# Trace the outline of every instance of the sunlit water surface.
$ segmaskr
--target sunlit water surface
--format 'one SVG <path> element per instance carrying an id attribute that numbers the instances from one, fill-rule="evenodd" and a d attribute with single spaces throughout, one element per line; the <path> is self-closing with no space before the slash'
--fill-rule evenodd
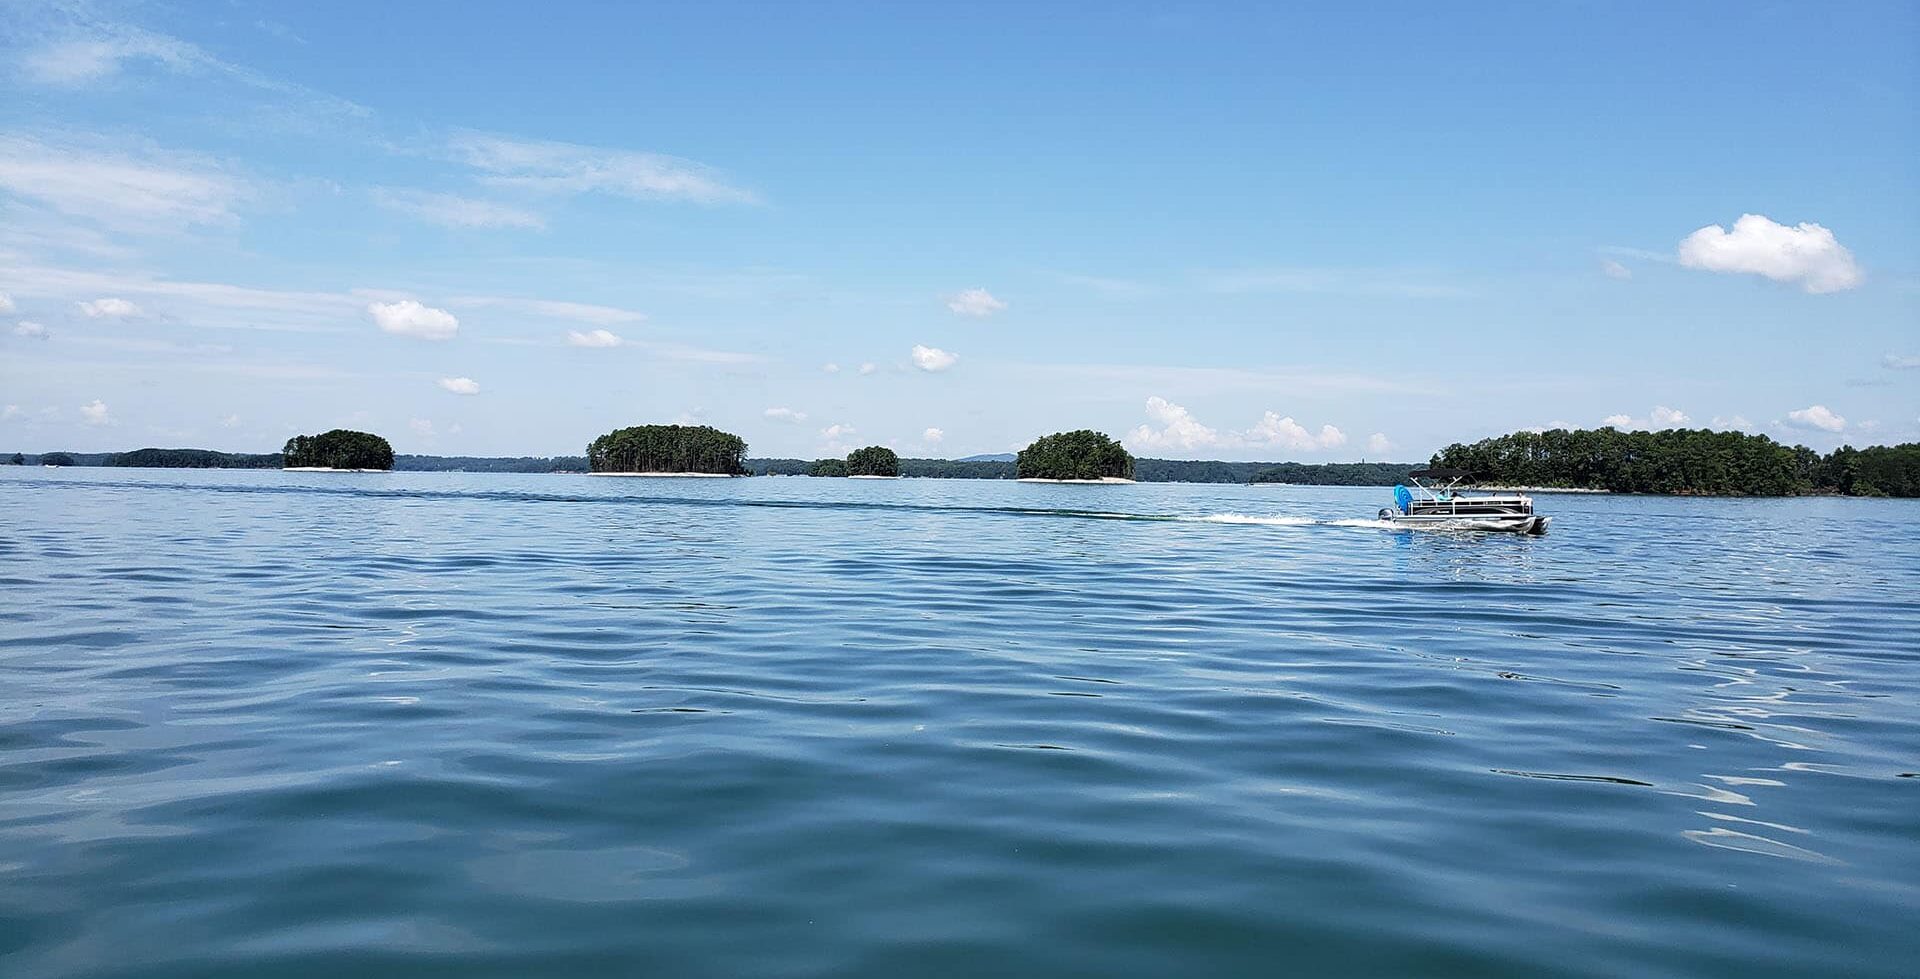
<path id="1" fill-rule="evenodd" d="M 1408 532 L 1373 524 L 1384 489 L 1162 485 L 1074 487 L 968 481 L 628 480 L 516 475 L 68 470 L 0 471 L 0 975 L 51 976 L 530 976 L 1913 975 L 1920 945 L 1920 503 L 1858 500 L 1715 500 L 1542 496 L 1557 522 L 1547 538 Z"/>

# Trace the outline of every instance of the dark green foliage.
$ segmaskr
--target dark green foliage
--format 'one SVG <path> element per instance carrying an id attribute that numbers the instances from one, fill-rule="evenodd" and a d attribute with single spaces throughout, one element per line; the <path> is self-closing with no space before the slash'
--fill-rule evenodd
<path id="1" fill-rule="evenodd" d="M 588 447 L 587 458 L 591 472 L 688 472 L 745 475 L 749 472 L 743 464 L 746 443 L 739 437 L 707 426 L 645 425 L 620 429 L 595 439 Z"/>
<path id="2" fill-rule="evenodd" d="M 1255 483 L 1285 483 L 1303 485 L 1374 486 L 1389 486 L 1407 481 L 1407 475 L 1415 466 L 1401 463 L 1337 463 L 1321 464 L 1279 463 L 1275 464 L 1257 464 L 1261 467 L 1247 481 Z"/>
<path id="3" fill-rule="evenodd" d="M 401 471 L 451 472 L 526 473 L 583 472 L 588 470 L 587 458 L 582 456 L 532 457 L 443 457 L 401 454 L 396 456 L 394 468 Z"/>
<path id="4" fill-rule="evenodd" d="M 279 468 L 283 466 L 283 456 L 279 454 L 239 454 L 200 449 L 173 449 L 145 448 L 111 455 L 102 463 L 107 466 L 146 468 L 235 468 L 242 469 Z"/>
<path id="5" fill-rule="evenodd" d="M 1861 495 L 1920 495 L 1920 444 L 1855 450 L 1847 446 L 1824 458 L 1809 448 L 1784 446 L 1765 436 L 1697 429 L 1625 432 L 1609 429 L 1514 433 L 1466 445 L 1452 444 L 1433 457 L 1432 464 L 1468 469 L 1484 482 L 1532 486 L 1603 489 L 1612 491 L 1669 494 L 1780 496 L 1822 491 Z"/>
<path id="6" fill-rule="evenodd" d="M 25 464 L 25 459 L 22 453 L 15 452 L 10 459 L 9 464 L 17 466 L 21 466 Z"/>
<path id="7" fill-rule="evenodd" d="M 1858 450 L 1845 445 L 1816 464 L 1817 483 L 1822 487 L 1850 495 L 1867 496 L 1920 497 L 1920 442 L 1891 446 L 1875 446 Z"/>
<path id="8" fill-rule="evenodd" d="M 39 461 L 41 466 L 60 466 L 71 467 L 77 464 L 73 455 L 63 452 L 54 452 L 41 455 Z"/>
<path id="9" fill-rule="evenodd" d="M 813 462 L 806 468 L 806 475 L 816 477 L 844 477 L 850 474 L 848 461 L 840 459 L 821 459 Z"/>
<path id="10" fill-rule="evenodd" d="M 846 476 L 881 476 L 892 477 L 900 475 L 900 459 L 893 450 L 882 446 L 870 446 L 855 450 L 846 457 Z"/>
<path id="11" fill-rule="evenodd" d="M 981 460 L 953 460 L 908 458 L 900 461 L 900 474 L 905 477 L 932 478 L 1015 479 L 1016 467 L 1013 461 Z"/>
<path id="12" fill-rule="evenodd" d="M 1019 478 L 1068 479 L 1133 478 L 1134 460 L 1124 447 L 1104 434 L 1089 430 L 1078 430 L 1041 437 L 1016 456 L 1016 471 Z"/>
<path id="13" fill-rule="evenodd" d="M 338 429 L 313 436 L 295 436 L 287 441 L 282 453 L 284 465 L 291 468 L 318 467 L 349 469 L 389 470 L 393 468 L 394 454 L 390 445 L 384 438 L 364 432 Z"/>

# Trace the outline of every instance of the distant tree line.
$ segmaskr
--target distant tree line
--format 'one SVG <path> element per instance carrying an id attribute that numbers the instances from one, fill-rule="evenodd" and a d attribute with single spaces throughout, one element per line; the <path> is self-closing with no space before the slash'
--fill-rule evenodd
<path id="1" fill-rule="evenodd" d="M 284 454 L 241 454 L 202 449 L 176 449 L 145 448 L 110 455 L 100 464 L 106 466 L 144 468 L 231 468 L 244 469 L 281 468 L 284 464 Z"/>
<path id="2" fill-rule="evenodd" d="M 1254 483 L 1285 483 L 1303 485 L 1363 486 L 1389 486 L 1407 481 L 1409 472 L 1416 467 L 1403 463 L 1346 463 L 1306 464 L 1289 462 L 1273 464 L 1252 464 L 1259 466 L 1246 481 Z"/>
<path id="3" fill-rule="evenodd" d="M 1091 480 L 1106 478 L 1134 478 L 1135 460 L 1123 446 L 1104 434 L 1090 430 L 1077 430 L 1041 437 L 1017 454 L 1015 465 L 1018 478 Z"/>
<path id="4" fill-rule="evenodd" d="M 394 463 L 394 452 L 385 438 L 368 433 L 336 428 L 314 436 L 296 436 L 287 440 L 282 453 L 284 465 L 291 468 L 319 467 L 343 469 L 391 470 Z"/>
<path id="5" fill-rule="evenodd" d="M 597 438 L 587 448 L 587 462 L 591 472 L 687 472 L 738 475 L 749 474 L 743 462 L 746 444 L 740 437 L 706 426 L 644 425 L 620 429 Z"/>
<path id="6" fill-rule="evenodd" d="M 446 472 L 494 472 L 517 473 L 588 472 L 588 459 L 584 456 L 529 457 L 448 457 L 402 454 L 396 456 L 394 469 L 405 471 Z"/>
<path id="7" fill-rule="evenodd" d="M 1824 456 L 1809 448 L 1783 445 L 1763 435 L 1695 429 L 1623 432 L 1606 428 L 1513 433 L 1468 444 L 1451 444 L 1432 458 L 1432 464 L 1471 470 L 1481 481 L 1518 485 L 1664 494 L 1781 496 L 1821 492 L 1866 496 L 1920 496 L 1920 443 L 1859 449 L 1844 447 Z"/>

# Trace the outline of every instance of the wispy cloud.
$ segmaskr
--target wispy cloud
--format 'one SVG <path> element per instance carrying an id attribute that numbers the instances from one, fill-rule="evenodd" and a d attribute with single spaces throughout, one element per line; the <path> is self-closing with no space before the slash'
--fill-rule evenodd
<path id="1" fill-rule="evenodd" d="M 995 297 L 984 288 L 969 288 L 947 297 L 946 304 L 948 309 L 959 315 L 981 318 L 988 317 L 1007 309 L 1007 303 Z"/>
<path id="2" fill-rule="evenodd" d="M 596 329 L 589 331 L 567 331 L 567 341 L 570 346 L 585 348 L 610 348 L 622 345 L 624 339 L 606 329 Z"/>
<path id="3" fill-rule="evenodd" d="M 456 395 L 471 396 L 479 394 L 481 390 L 479 383 L 472 378 L 464 377 L 444 377 L 439 379 L 438 386 L 447 391 Z"/>
<path id="4" fill-rule="evenodd" d="M 546 227 L 545 220 L 539 215 L 524 209 L 496 202 L 443 193 L 391 188 L 376 188 L 372 193 L 373 201 L 383 207 L 436 225 L 459 229 L 524 229 L 541 230 Z"/>
<path id="5" fill-rule="evenodd" d="M 1383 295 L 1429 299 L 1469 298 L 1477 294 L 1475 290 L 1458 283 L 1447 281 L 1437 274 L 1410 270 L 1280 266 L 1208 271 L 1199 274 L 1198 283 L 1203 289 L 1223 293 L 1319 293 L 1349 295 Z"/>
<path id="6" fill-rule="evenodd" d="M 616 307 L 568 301 L 517 297 L 459 296 L 448 300 L 448 305 L 457 308 L 501 308 L 514 312 L 549 319 L 569 320 L 599 326 L 608 326 L 645 321 L 645 313 Z"/>
<path id="7" fill-rule="evenodd" d="M 1888 353 L 1882 360 L 1883 366 L 1889 369 L 1900 370 L 1920 369 L 1920 356 L 1908 355 L 1899 355 Z"/>
<path id="8" fill-rule="evenodd" d="M 198 226 L 234 224 L 237 205 L 254 195 L 252 185 L 205 157 L 162 151 L 140 141 L 124 141 L 117 147 L 97 138 L 56 143 L 18 135 L 0 135 L 0 190 L 72 218 L 78 218 L 118 231 L 157 233 L 181 231 Z"/>
<path id="9" fill-rule="evenodd" d="M 492 185 L 559 194 L 603 193 L 638 200 L 682 200 L 708 204 L 753 204 L 760 200 L 753 192 L 731 185 L 718 171 L 694 161 L 656 153 L 594 147 L 555 141 L 541 141 L 463 130 L 450 137 L 446 148 L 455 160 L 481 172 L 483 181 Z"/>

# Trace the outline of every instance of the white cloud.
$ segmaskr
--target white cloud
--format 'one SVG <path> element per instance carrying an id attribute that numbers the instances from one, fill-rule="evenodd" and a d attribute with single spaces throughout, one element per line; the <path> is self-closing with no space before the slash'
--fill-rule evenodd
<path id="1" fill-rule="evenodd" d="M 16 308 L 15 304 L 11 296 L 6 292 L 0 290 L 0 314 L 9 313 L 13 312 Z"/>
<path id="2" fill-rule="evenodd" d="M 862 376 L 874 374 L 878 371 L 878 366 L 871 362 L 866 362 L 859 365 L 858 372 Z"/>
<path id="3" fill-rule="evenodd" d="M 438 380 L 439 386 L 445 390 L 458 395 L 471 396 L 480 393 L 480 385 L 473 379 L 466 377 L 445 377 Z"/>
<path id="4" fill-rule="evenodd" d="M 83 314 L 91 318 L 127 318 L 143 315 L 143 311 L 136 303 L 120 298 L 102 298 L 95 300 L 79 302 L 75 304 Z"/>
<path id="5" fill-rule="evenodd" d="M 1789 424 L 1794 427 L 1816 429 L 1832 433 L 1842 432 L 1846 426 L 1846 419 L 1822 405 L 1815 404 L 1803 409 L 1788 412 Z"/>
<path id="6" fill-rule="evenodd" d="M 1890 354 L 1884 357 L 1882 363 L 1887 369 L 1901 370 L 1920 369 L 1920 356 Z"/>
<path id="7" fill-rule="evenodd" d="M 1601 421 L 1601 426 L 1623 431 L 1638 430 L 1661 430 L 1684 427 L 1692 420 L 1685 412 L 1665 406 L 1654 406 L 1647 418 L 1636 418 L 1624 413 L 1609 415 Z"/>
<path id="8" fill-rule="evenodd" d="M 45 339 L 50 335 L 45 326 L 37 322 L 22 320 L 13 329 L 13 334 L 24 338 Z"/>
<path id="9" fill-rule="evenodd" d="M 956 364 L 959 359 L 957 355 L 947 351 L 922 345 L 915 345 L 911 351 L 912 360 L 915 366 L 924 371 L 937 372 L 948 370 Z M 863 373 L 866 372 L 863 364 Z"/>
<path id="10" fill-rule="evenodd" d="M 1691 419 L 1682 411 L 1664 406 L 1655 406 L 1650 413 L 1650 422 L 1653 427 L 1661 429 L 1681 427 L 1689 423 Z"/>
<path id="11" fill-rule="evenodd" d="M 659 154 L 598 148 L 560 142 L 527 140 L 476 132 L 457 133 L 448 144 L 453 158 L 484 173 L 487 183 L 549 193 L 604 193 L 636 199 L 675 199 L 706 203 L 757 203 L 757 197 L 749 191 L 731 186 L 715 171 L 697 162 Z"/>
<path id="12" fill-rule="evenodd" d="M 1184 407 L 1157 396 L 1147 398 L 1145 411 L 1150 421 L 1161 426 L 1158 430 L 1147 424 L 1140 425 L 1125 437 L 1124 442 L 1143 448 L 1164 448 L 1191 449 L 1214 446 L 1220 444 L 1220 436 L 1217 431 L 1202 424 Z"/>
<path id="13" fill-rule="evenodd" d="M 567 336 L 569 345 L 584 348 L 608 348 L 620 346 L 624 342 L 621 337 L 605 329 L 597 329 L 586 332 L 568 331 Z"/>
<path id="14" fill-rule="evenodd" d="M 27 413 L 18 405 L 14 404 L 8 404 L 0 408 L 0 421 L 7 421 L 22 417 Z"/>
<path id="15" fill-rule="evenodd" d="M 1145 411 L 1151 423 L 1135 427 L 1122 441 L 1141 449 L 1168 449 L 1186 451 L 1208 448 L 1278 448 L 1296 451 L 1321 451 L 1342 447 L 1348 440 L 1346 434 L 1333 425 L 1323 425 L 1318 433 L 1311 432 L 1289 416 L 1283 417 L 1272 411 L 1263 412 L 1261 419 L 1244 431 L 1222 432 L 1202 423 L 1185 407 L 1157 396 L 1147 399 Z"/>
<path id="16" fill-rule="evenodd" d="M 837 363 L 828 362 L 821 367 L 822 371 L 829 374 L 836 374 L 840 372 L 841 368 Z"/>
<path id="17" fill-rule="evenodd" d="M 577 302 L 511 297 L 465 296 L 450 299 L 448 305 L 461 308 L 502 308 L 542 318 L 571 320 L 596 326 L 610 326 L 644 321 L 647 317 L 644 313 L 617 307 Z"/>
<path id="18" fill-rule="evenodd" d="M 949 309 L 957 314 L 974 317 L 988 317 L 1007 308 L 1007 304 L 993 296 L 985 288 L 971 288 L 959 292 L 949 297 L 946 304 Z"/>
<path id="19" fill-rule="evenodd" d="M 1368 454 L 1377 456 L 1392 452 L 1395 446 L 1384 433 L 1373 433 L 1368 439 L 1366 447 Z"/>
<path id="20" fill-rule="evenodd" d="M 237 414 L 230 414 L 220 419 L 220 424 L 222 428 L 231 429 L 238 428 L 241 424 L 242 418 Z"/>
<path id="21" fill-rule="evenodd" d="M 1798 282 L 1807 293 L 1825 293 L 1855 288 L 1864 278 L 1850 251 L 1838 243 L 1832 232 L 1816 223 L 1804 223 L 1788 228 L 1758 214 L 1744 214 L 1734 223 L 1731 232 L 1715 224 L 1697 230 L 1679 242 L 1678 257 L 1682 266 L 1710 271 L 1761 275 L 1779 282 Z"/>
<path id="22" fill-rule="evenodd" d="M 766 408 L 763 414 L 766 419 L 797 424 L 806 421 L 807 414 L 786 406 Z"/>
<path id="23" fill-rule="evenodd" d="M 1707 427 L 1721 431 L 1751 431 L 1754 427 L 1750 421 L 1741 415 L 1736 414 L 1731 416 L 1714 416 L 1709 422 Z"/>
<path id="24" fill-rule="evenodd" d="M 94 426 L 102 426 L 111 424 L 108 406 L 103 402 L 97 399 L 79 408 L 82 419 L 86 424 Z"/>
<path id="25" fill-rule="evenodd" d="M 381 330 L 400 335 L 432 340 L 446 340 L 454 337 L 458 329 L 458 318 L 445 310 L 427 306 L 413 300 L 401 300 L 394 302 L 375 302 L 368 305 L 367 310 Z"/>
<path id="26" fill-rule="evenodd" d="M 944 440 L 945 434 L 943 430 L 937 427 L 927 427 L 922 434 L 922 441 L 929 445 L 938 445 Z"/>
<path id="27" fill-rule="evenodd" d="M 203 158 L 148 149 L 139 156 L 130 155 L 124 146 L 53 145 L 23 136 L 0 136 L 0 190 L 45 206 L 71 218 L 77 217 L 124 231 L 175 231 L 198 225 L 228 224 L 237 219 L 233 208 L 252 193 L 248 185 Z"/>
<path id="28" fill-rule="evenodd" d="M 1607 277 L 1619 280 L 1627 280 L 1632 278 L 1633 274 L 1631 269 L 1619 262 L 1612 259 L 1602 259 L 1601 264 L 1601 270 Z"/>
<path id="29" fill-rule="evenodd" d="M 67 87 L 78 87 L 104 79 L 118 73 L 126 62 L 149 62 L 177 72 L 185 72 L 212 63 L 212 59 L 192 44 L 164 35 L 120 27 L 106 36 L 53 43 L 29 53 L 21 62 L 29 78 L 43 84 Z"/>
<path id="30" fill-rule="evenodd" d="M 834 424 L 820 430 L 820 434 L 823 439 L 829 442 L 836 442 L 856 434 L 856 430 L 851 424 Z"/>
<path id="31" fill-rule="evenodd" d="M 372 192 L 374 201 L 381 206 L 433 224 L 460 229 L 545 229 L 545 220 L 539 215 L 523 209 L 495 202 L 441 193 L 402 189 L 379 188 Z"/>
<path id="32" fill-rule="evenodd" d="M 429 419 L 411 418 L 408 424 L 411 431 L 422 437 L 431 438 L 436 435 L 435 427 Z"/>
<path id="33" fill-rule="evenodd" d="M 1336 448 L 1345 444 L 1348 438 L 1341 430 L 1331 425 L 1323 425 L 1318 435 L 1311 433 L 1291 417 L 1281 417 L 1271 411 L 1266 411 L 1259 422 L 1240 436 L 1240 441 L 1249 445 L 1278 447 L 1298 451 L 1310 451 Z"/>

